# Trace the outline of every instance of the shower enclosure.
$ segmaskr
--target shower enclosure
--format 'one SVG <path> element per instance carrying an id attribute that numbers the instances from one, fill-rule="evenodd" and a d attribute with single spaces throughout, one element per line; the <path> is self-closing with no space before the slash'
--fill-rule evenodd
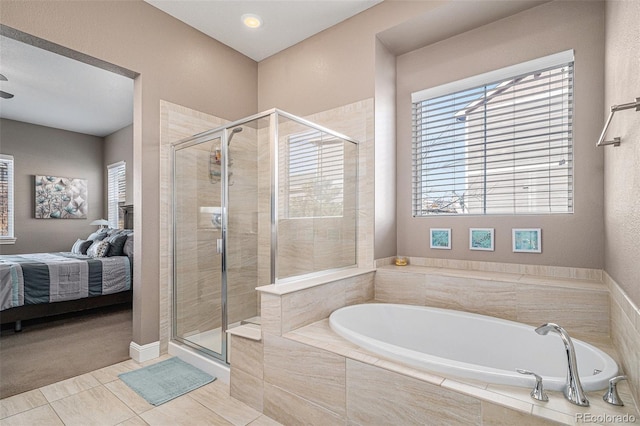
<path id="1" fill-rule="evenodd" d="M 276 285 L 299 278 L 356 266 L 358 143 L 348 137 L 290 114 L 274 109 L 177 142 L 172 145 L 173 197 L 173 266 L 172 339 L 218 360 L 227 361 L 226 330 L 237 325 L 260 322 L 260 299 L 255 287 L 271 284 Z"/>

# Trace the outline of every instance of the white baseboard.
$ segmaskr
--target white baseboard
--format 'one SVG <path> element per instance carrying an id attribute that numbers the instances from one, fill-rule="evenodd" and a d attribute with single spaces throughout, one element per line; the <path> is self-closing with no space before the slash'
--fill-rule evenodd
<path id="1" fill-rule="evenodd" d="M 156 358 L 160 356 L 160 342 L 158 341 L 143 345 L 138 345 L 137 343 L 133 342 L 130 343 L 129 354 L 132 359 L 138 362 L 144 362 Z"/>

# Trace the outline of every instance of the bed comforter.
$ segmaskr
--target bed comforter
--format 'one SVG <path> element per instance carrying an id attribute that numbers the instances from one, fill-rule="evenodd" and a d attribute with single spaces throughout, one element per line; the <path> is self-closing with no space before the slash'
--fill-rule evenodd
<path id="1" fill-rule="evenodd" d="M 131 289 L 131 266 L 128 256 L 118 256 L 97 258 L 61 252 L 59 253 L 43 253 L 0 256 L 0 311 L 23 305 L 47 303 L 78 299 L 121 292 Z"/>

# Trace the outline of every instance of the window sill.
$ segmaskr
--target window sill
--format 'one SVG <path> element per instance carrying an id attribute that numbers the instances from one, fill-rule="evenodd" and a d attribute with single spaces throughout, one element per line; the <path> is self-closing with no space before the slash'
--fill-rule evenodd
<path id="1" fill-rule="evenodd" d="M 0 245 L 14 245 L 17 239 L 16 238 L 8 237 L 2 237 L 4 238 L 0 238 Z"/>

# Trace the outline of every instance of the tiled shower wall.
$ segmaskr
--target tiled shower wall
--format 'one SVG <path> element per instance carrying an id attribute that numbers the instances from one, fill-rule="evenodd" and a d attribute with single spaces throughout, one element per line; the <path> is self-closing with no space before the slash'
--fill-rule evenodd
<path id="1" fill-rule="evenodd" d="M 277 278 L 285 278 L 320 271 L 355 265 L 357 261 L 356 256 L 357 174 L 357 145 L 344 141 L 343 170 L 343 210 L 341 216 L 327 217 L 300 217 L 288 218 L 287 213 L 287 198 L 289 177 L 288 166 L 289 136 L 311 131 L 307 125 L 288 120 L 281 120 L 278 130 L 279 168 L 279 192 Z"/>

